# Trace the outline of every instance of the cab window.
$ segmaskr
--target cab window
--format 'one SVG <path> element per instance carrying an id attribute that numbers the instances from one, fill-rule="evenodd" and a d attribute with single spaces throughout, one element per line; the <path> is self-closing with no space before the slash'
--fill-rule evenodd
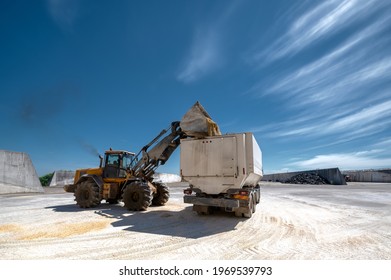
<path id="1" fill-rule="evenodd" d="M 107 157 L 106 161 L 106 165 L 113 165 L 118 166 L 119 162 L 119 155 L 117 154 L 109 154 Z"/>
<path id="2" fill-rule="evenodd" d="M 134 165 L 134 161 L 132 164 L 133 158 L 135 156 L 128 154 L 126 155 L 124 155 L 123 162 L 123 168 L 128 168 L 128 167 L 132 169 L 133 166 L 131 165 Z"/>

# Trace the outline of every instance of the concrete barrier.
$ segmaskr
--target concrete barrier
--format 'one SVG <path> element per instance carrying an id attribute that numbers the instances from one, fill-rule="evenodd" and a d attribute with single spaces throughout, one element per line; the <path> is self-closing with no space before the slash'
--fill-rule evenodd
<path id="1" fill-rule="evenodd" d="M 349 180 L 353 182 L 369 182 L 386 183 L 390 183 L 391 181 L 391 169 L 384 169 L 382 170 L 350 170 L 342 171 L 342 172 L 345 176 L 349 176 Z"/>
<path id="2" fill-rule="evenodd" d="M 27 192 L 44 192 L 38 177 L 37 173 L 29 156 L 25 153 L 0 150 L 0 194 L 10 193 Z"/>
<path id="3" fill-rule="evenodd" d="M 331 183 L 329 184 L 338 185 L 346 185 L 346 182 L 343 175 L 341 173 L 339 169 L 340 168 L 330 168 L 328 169 L 322 169 L 303 171 L 291 172 L 283 173 L 269 174 L 265 174 L 262 179 L 262 181 L 284 182 L 296 175 L 304 173 L 314 173 L 326 179 Z"/>
<path id="4" fill-rule="evenodd" d="M 49 186 L 52 187 L 62 186 L 70 184 L 73 184 L 74 182 L 75 171 L 70 171 L 60 170 L 54 172 L 52 179 Z"/>

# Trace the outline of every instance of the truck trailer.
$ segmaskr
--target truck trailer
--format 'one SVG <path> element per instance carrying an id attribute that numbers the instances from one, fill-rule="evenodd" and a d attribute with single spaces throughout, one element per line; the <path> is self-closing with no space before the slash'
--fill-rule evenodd
<path id="1" fill-rule="evenodd" d="M 212 213 L 216 209 L 222 209 L 227 212 L 234 212 L 236 216 L 250 218 L 256 210 L 256 206 L 259 202 L 261 196 L 259 183 L 263 175 L 262 162 L 262 152 L 255 138 L 252 133 L 247 132 L 245 133 L 239 133 L 205 137 L 201 139 L 193 138 L 181 139 L 180 152 L 180 168 L 182 180 L 189 183 L 189 188 L 184 190 L 184 203 L 193 204 L 193 210 L 200 215 Z"/>

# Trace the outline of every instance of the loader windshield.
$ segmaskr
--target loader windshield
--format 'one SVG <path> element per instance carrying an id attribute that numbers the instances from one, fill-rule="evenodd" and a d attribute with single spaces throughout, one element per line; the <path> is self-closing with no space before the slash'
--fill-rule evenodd
<path id="1" fill-rule="evenodd" d="M 118 166 L 119 162 L 120 162 L 119 155 L 117 154 L 108 154 L 107 157 L 106 161 L 106 165 L 111 165 Z"/>

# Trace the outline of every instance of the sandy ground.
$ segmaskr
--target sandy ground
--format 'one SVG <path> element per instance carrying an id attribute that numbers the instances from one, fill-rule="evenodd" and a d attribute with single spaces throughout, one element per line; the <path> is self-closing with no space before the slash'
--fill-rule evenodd
<path id="1" fill-rule="evenodd" d="M 391 259 L 391 184 L 365 184 L 351 183 L 347 186 L 332 186 L 288 185 L 264 182 L 262 188 L 262 198 L 252 219 L 238 218 L 231 213 L 218 213 L 207 216 L 199 216 L 191 210 L 191 206 L 183 203 L 183 184 L 170 184 L 171 197 L 169 203 L 162 207 L 152 207 L 143 212 L 129 212 L 120 205 L 102 204 L 94 209 L 80 209 L 75 204 L 73 194 L 63 192 L 61 188 L 46 189 L 46 194 L 30 194 L 0 195 L 0 259 L 22 260 L 33 259 L 153 259 L 218 259 L 222 260 L 241 259 L 305 259 L 309 260 L 350 259 Z"/>

